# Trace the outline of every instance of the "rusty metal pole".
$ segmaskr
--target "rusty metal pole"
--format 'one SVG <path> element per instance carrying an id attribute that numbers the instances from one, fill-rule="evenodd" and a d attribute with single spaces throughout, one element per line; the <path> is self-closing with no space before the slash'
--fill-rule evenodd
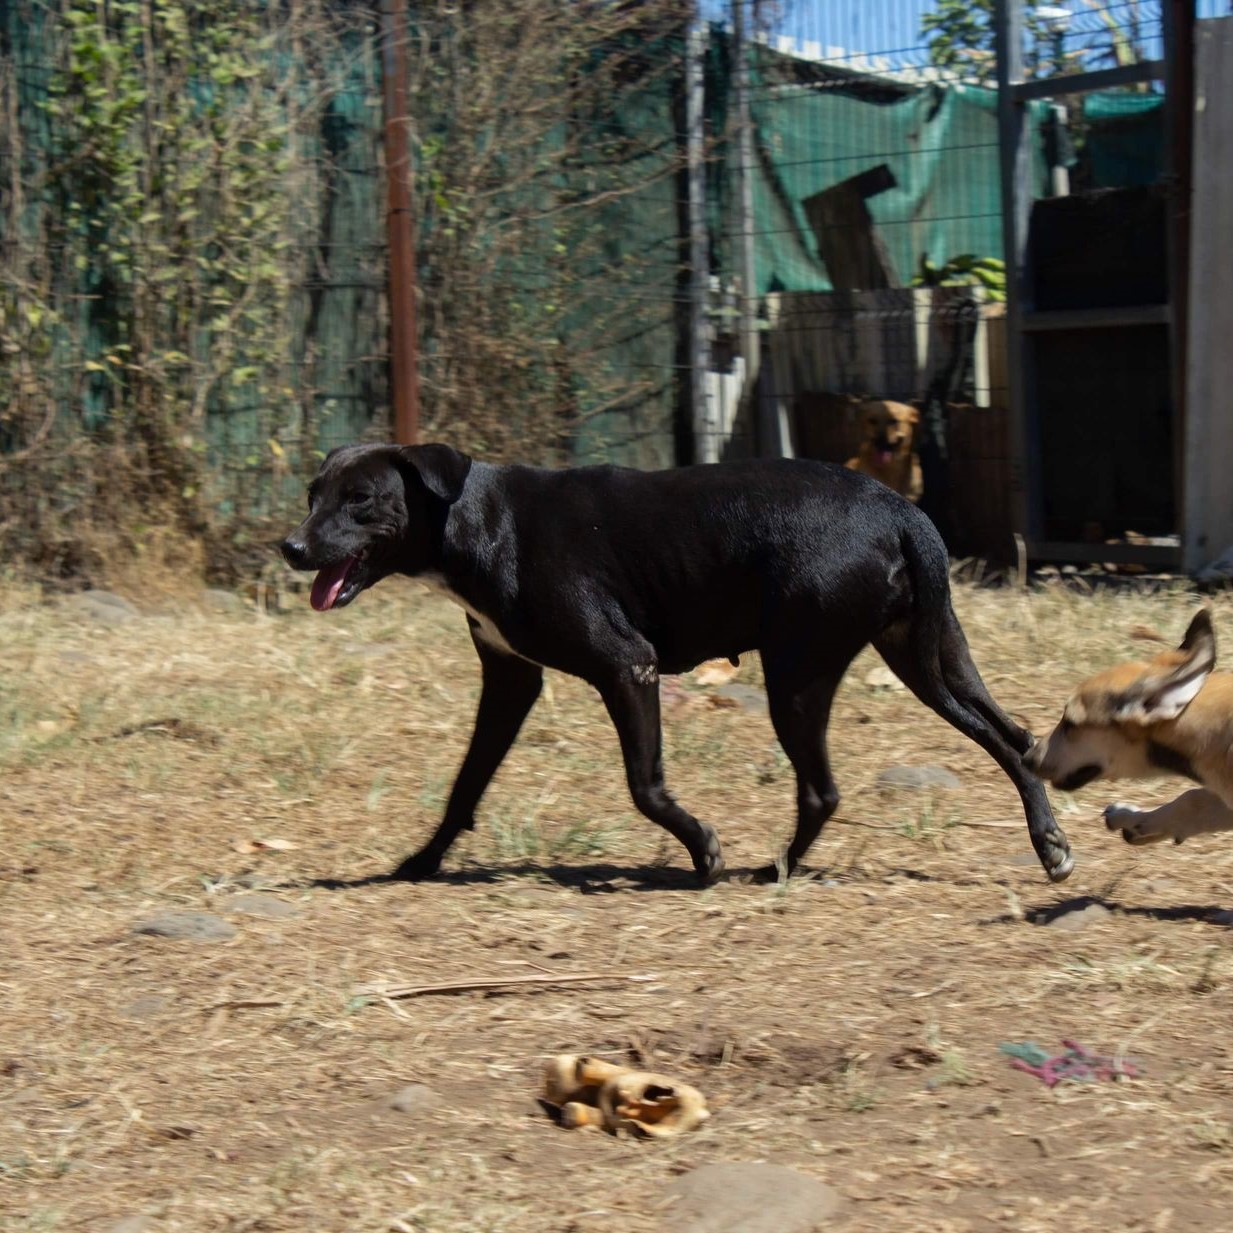
<path id="1" fill-rule="evenodd" d="M 390 321 L 390 371 L 394 441 L 400 444 L 416 444 L 419 432 L 419 399 L 417 357 L 416 295 L 416 269 L 408 136 L 407 71 L 407 0 L 381 0 L 382 67 L 384 102 L 384 142 L 387 188 L 388 289 Z"/>

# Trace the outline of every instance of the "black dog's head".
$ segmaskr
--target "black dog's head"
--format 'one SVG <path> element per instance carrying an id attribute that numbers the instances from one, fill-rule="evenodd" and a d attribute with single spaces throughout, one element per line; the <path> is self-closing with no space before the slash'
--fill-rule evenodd
<path id="1" fill-rule="evenodd" d="M 311 604 L 319 612 L 346 605 L 362 591 L 395 571 L 413 574 L 432 566 L 435 539 L 439 536 L 446 510 L 461 494 L 472 459 L 444 445 L 405 446 L 359 445 L 335 449 L 327 456 L 308 490 L 310 515 L 281 545 L 284 558 L 296 570 L 318 570 L 311 592 Z"/>

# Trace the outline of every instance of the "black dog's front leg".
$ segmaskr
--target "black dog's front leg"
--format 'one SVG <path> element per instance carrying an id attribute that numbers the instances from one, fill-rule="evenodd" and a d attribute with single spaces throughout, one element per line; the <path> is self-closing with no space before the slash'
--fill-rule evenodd
<path id="1" fill-rule="evenodd" d="M 635 805 L 642 814 L 665 829 L 682 843 L 689 853 L 698 876 L 705 884 L 716 880 L 725 868 L 719 839 L 711 827 L 698 821 L 676 803 L 666 789 L 663 774 L 658 674 L 647 668 L 626 668 L 617 682 L 600 686 L 601 694 L 617 730 L 624 759 L 629 789 Z"/>
<path id="2" fill-rule="evenodd" d="M 443 857 L 462 830 L 473 828 L 475 809 L 541 691 L 543 671 L 539 665 L 493 649 L 477 635 L 477 627 L 472 620 L 472 636 L 482 664 L 483 680 L 473 736 L 450 796 L 442 823 L 421 850 L 404 860 L 391 876 L 397 879 L 416 881 L 435 875 Z"/>

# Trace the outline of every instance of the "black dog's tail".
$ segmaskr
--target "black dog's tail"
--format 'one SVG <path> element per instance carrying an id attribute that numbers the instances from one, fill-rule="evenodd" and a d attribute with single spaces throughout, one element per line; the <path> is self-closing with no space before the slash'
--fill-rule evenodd
<path id="1" fill-rule="evenodd" d="M 926 517 L 913 510 L 914 516 L 900 531 L 900 547 L 907 569 L 911 600 L 907 627 L 895 640 L 900 650 L 910 656 L 917 671 L 937 690 L 949 692 L 944 665 L 943 640 L 951 623 L 958 625 L 951 606 L 949 576 L 949 558 L 938 532 Z M 900 671 L 895 664 L 890 664 L 895 671 Z M 912 681 L 904 681 L 914 688 Z"/>
<path id="2" fill-rule="evenodd" d="M 948 555 L 937 531 L 922 514 L 902 529 L 900 542 L 911 586 L 911 606 L 906 628 L 902 625 L 874 643 L 889 665 L 922 700 L 949 719 L 963 730 L 973 719 L 988 726 L 1020 755 L 1032 745 L 1032 735 L 1013 721 L 990 696 L 975 665 L 951 600 Z"/>

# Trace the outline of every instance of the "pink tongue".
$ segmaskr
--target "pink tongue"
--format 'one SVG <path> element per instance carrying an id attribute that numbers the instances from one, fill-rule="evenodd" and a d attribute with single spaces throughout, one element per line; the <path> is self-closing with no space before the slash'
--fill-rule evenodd
<path id="1" fill-rule="evenodd" d="M 893 452 L 889 450 L 879 450 L 877 453 L 878 460 L 880 464 L 885 465 L 891 461 L 893 456 Z"/>
<path id="2" fill-rule="evenodd" d="M 322 569 L 318 573 L 313 583 L 310 599 L 313 609 L 320 611 L 327 611 L 333 606 L 344 584 L 348 573 L 357 558 L 349 557 L 345 561 Z"/>

